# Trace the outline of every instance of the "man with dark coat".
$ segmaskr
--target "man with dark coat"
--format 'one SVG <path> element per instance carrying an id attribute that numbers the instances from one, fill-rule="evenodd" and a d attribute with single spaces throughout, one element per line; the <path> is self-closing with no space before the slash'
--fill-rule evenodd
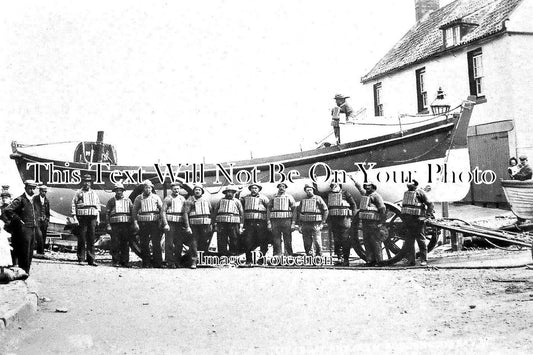
<path id="1" fill-rule="evenodd" d="M 519 158 L 520 162 L 518 166 L 519 167 L 519 171 L 511 176 L 511 179 L 522 181 L 528 180 L 532 179 L 533 174 L 533 170 L 532 169 L 528 163 L 528 159 L 526 155 L 521 155 Z"/>
<path id="2" fill-rule="evenodd" d="M 29 274 L 32 258 L 35 240 L 36 226 L 36 218 L 34 208 L 33 199 L 34 191 L 37 185 L 33 180 L 25 180 L 25 192 L 20 196 L 14 199 L 10 205 L 5 208 L 4 212 L 6 216 L 11 222 L 13 227 L 12 234 L 12 242 L 15 255 L 18 261 L 18 266 Z"/>
<path id="3" fill-rule="evenodd" d="M 39 190 L 39 194 L 34 196 L 33 200 L 37 225 L 36 232 L 36 250 L 37 254 L 44 254 L 44 248 L 46 240 L 48 226 L 50 218 L 50 204 L 48 198 L 46 197 L 47 191 L 47 186 L 42 185 L 38 187 Z"/>

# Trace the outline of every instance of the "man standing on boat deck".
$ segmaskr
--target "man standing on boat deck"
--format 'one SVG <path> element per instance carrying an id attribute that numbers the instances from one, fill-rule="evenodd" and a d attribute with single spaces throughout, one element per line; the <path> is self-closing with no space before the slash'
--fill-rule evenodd
<path id="1" fill-rule="evenodd" d="M 416 257 L 415 252 L 415 239 L 419 247 L 420 253 L 421 266 L 427 265 L 427 248 L 425 240 L 424 229 L 425 219 L 433 217 L 434 209 L 433 203 L 429 200 L 425 192 L 418 188 L 418 183 L 415 179 L 407 185 L 408 190 L 404 193 L 401 212 L 404 225 L 407 235 L 405 236 L 408 250 L 408 265 L 412 266 L 416 265 L 415 261 Z"/>
<path id="2" fill-rule="evenodd" d="M 236 198 L 234 196 L 237 191 L 236 187 L 232 185 L 228 185 L 222 192 L 225 196 L 218 202 L 214 210 L 215 216 L 217 235 L 217 247 L 219 255 L 224 256 L 233 255 L 237 255 L 239 247 L 238 240 L 239 235 L 242 230 L 243 214 L 243 210 L 241 202 Z M 229 245 L 229 254 L 228 251 L 228 243 Z"/>
<path id="3" fill-rule="evenodd" d="M 47 230 L 50 218 L 50 204 L 48 198 L 46 197 L 47 191 L 47 186 L 42 185 L 38 187 L 39 191 L 39 194 L 33 197 L 34 206 L 36 215 L 37 228 L 36 231 L 36 250 L 37 254 L 44 254 L 44 247 L 46 240 L 47 234 Z"/>
<path id="4" fill-rule="evenodd" d="M 328 217 L 328 208 L 323 199 L 319 196 L 315 195 L 315 188 L 311 185 L 307 184 L 303 187 L 307 197 L 303 199 L 298 207 L 297 222 L 301 227 L 301 231 L 306 255 L 312 255 L 312 247 L 315 247 L 315 256 L 321 256 L 321 231 Z"/>
<path id="5" fill-rule="evenodd" d="M 25 192 L 20 196 L 14 199 L 4 210 L 7 220 L 11 221 L 12 235 L 12 243 L 14 254 L 17 260 L 18 266 L 29 274 L 31 265 L 35 240 L 36 226 L 37 228 L 33 200 L 34 191 L 37 185 L 34 180 L 25 180 Z"/>
<path id="6" fill-rule="evenodd" d="M 160 268 L 162 265 L 162 260 L 161 239 L 162 235 L 160 229 L 160 217 L 162 209 L 162 202 L 159 196 L 153 193 L 153 183 L 149 180 L 143 181 L 144 188 L 143 193 L 136 197 L 133 206 L 132 217 L 134 221 L 134 230 L 138 233 L 140 240 L 141 255 L 143 268 L 148 268 L 152 267 Z M 152 257 L 150 254 L 150 240 L 152 243 Z"/>
<path id="7" fill-rule="evenodd" d="M 296 216 L 294 212 L 296 205 L 295 198 L 291 195 L 286 193 L 287 183 L 281 182 L 277 185 L 278 191 L 269 203 L 267 215 L 267 228 L 272 231 L 273 239 L 273 252 L 275 256 L 281 256 L 281 241 L 283 235 L 283 239 L 286 255 L 293 256 L 292 243 L 292 231 L 295 227 L 295 220 Z"/>
<path id="8" fill-rule="evenodd" d="M 99 199 L 95 191 L 91 189 L 92 178 L 91 175 L 85 174 L 82 179 L 82 188 L 77 191 L 72 201 L 72 206 L 71 210 L 72 215 L 77 217 L 79 224 L 79 230 L 77 250 L 78 262 L 83 262 L 87 259 L 88 265 L 97 266 L 95 259 L 94 243 L 95 239 L 95 231 L 101 207 Z"/>
<path id="9" fill-rule="evenodd" d="M 258 244 L 264 257 L 268 251 L 269 233 L 267 226 L 267 212 L 269 200 L 266 196 L 260 193 L 262 187 L 257 184 L 252 184 L 248 186 L 250 194 L 240 198 L 244 209 L 244 243 L 246 251 L 246 263 L 252 263 L 252 252 Z"/>
<path id="10" fill-rule="evenodd" d="M 186 202 L 185 209 L 189 223 L 191 243 L 197 243 L 197 249 L 207 254 L 212 236 L 212 227 L 211 225 L 212 221 L 211 217 L 212 211 L 209 199 L 204 195 L 205 191 L 201 184 L 196 184 L 193 188 L 193 195 L 188 198 Z M 191 254 L 194 265 L 197 259 L 197 255 Z"/>
<path id="11" fill-rule="evenodd" d="M 354 123 L 350 121 L 350 120 L 355 118 L 353 110 L 350 105 L 345 101 L 350 96 L 345 96 L 341 94 L 337 94 L 334 98 L 337 106 L 332 109 L 332 120 L 331 124 L 334 130 L 334 134 L 336 138 L 337 145 L 341 143 L 340 136 L 340 114 L 345 114 L 346 118 L 346 123 Z"/>
<path id="12" fill-rule="evenodd" d="M 171 184 L 171 194 L 163 200 L 162 219 L 165 232 L 165 255 L 166 263 L 168 268 L 175 268 L 180 265 L 183 245 L 187 232 L 191 232 L 188 221 L 188 217 L 184 210 L 186 200 L 180 193 L 181 183 L 175 182 Z M 189 245 L 190 254 L 193 259 L 192 269 L 196 267 L 197 244 L 195 239 Z"/>
<path id="13" fill-rule="evenodd" d="M 351 226 L 351 220 L 356 211 L 356 206 L 355 201 L 349 192 L 342 190 L 342 184 L 338 183 L 331 183 L 327 199 L 327 203 L 329 211 L 328 222 L 329 230 L 334 240 L 334 251 L 340 263 L 344 266 L 349 266 L 350 242 L 350 237 L 349 233 Z"/>
<path id="14" fill-rule="evenodd" d="M 130 199 L 124 197 L 124 187 L 122 183 L 116 183 L 111 191 L 115 192 L 115 196 L 110 199 L 107 204 L 106 212 L 107 229 L 110 233 L 111 237 L 111 253 L 113 266 L 118 266 L 129 267 L 129 241 L 131 236 L 132 218 L 131 220 L 132 207 L 132 203 Z"/>
<path id="15" fill-rule="evenodd" d="M 511 175 L 511 178 L 515 180 L 523 181 L 531 179 L 533 175 L 533 171 L 529 164 L 528 165 L 528 160 L 527 156 L 523 155 L 522 154 L 519 158 L 520 162 L 518 166 L 520 169 L 518 172 L 513 175 Z"/>
<path id="16" fill-rule="evenodd" d="M 382 198 L 376 191 L 378 186 L 371 182 L 363 183 L 364 196 L 363 194 L 361 198 L 358 215 L 362 223 L 363 240 L 365 248 L 366 260 L 366 264 L 369 266 L 379 266 L 382 262 L 381 233 L 380 228 L 383 228 L 383 226 L 386 221 L 386 208 Z M 354 180 L 357 188 L 361 191 L 360 185 Z"/>

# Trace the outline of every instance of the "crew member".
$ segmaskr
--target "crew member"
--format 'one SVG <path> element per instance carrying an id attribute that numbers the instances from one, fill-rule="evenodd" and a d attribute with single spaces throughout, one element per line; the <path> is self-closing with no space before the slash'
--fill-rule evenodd
<path id="1" fill-rule="evenodd" d="M 13 227 L 10 222 L 11 222 L 7 217 L 4 212 L 5 208 L 11 203 L 11 194 L 8 190 L 9 186 L 4 184 L 2 187 L 2 191 L 0 194 L 0 218 L 2 222 L 2 227 L 7 234 L 8 243 L 11 247 L 12 243 L 12 237 L 11 235 L 13 231 Z M 16 264 L 16 256 L 13 249 L 11 248 L 11 254 L 12 262 L 10 265 Z"/>
<path id="2" fill-rule="evenodd" d="M 338 94 L 334 97 L 337 106 L 332 109 L 332 120 L 331 125 L 333 126 L 334 132 L 336 139 L 337 144 L 341 144 L 340 133 L 340 114 L 345 114 L 346 118 L 346 123 L 351 123 L 350 120 L 354 118 L 354 114 L 353 110 L 349 104 L 345 100 L 350 97 Z"/>
<path id="3" fill-rule="evenodd" d="M 273 239 L 273 254 L 277 256 L 281 255 L 281 242 L 283 237 L 285 253 L 291 256 L 293 255 L 292 244 L 292 232 L 295 228 L 295 221 L 296 215 L 294 211 L 296 207 L 295 197 L 285 192 L 288 187 L 286 183 L 281 182 L 277 185 L 278 191 L 271 201 L 270 199 L 268 210 L 268 220 L 267 227 L 272 231 Z"/>
<path id="4" fill-rule="evenodd" d="M 327 199 L 327 203 L 329 211 L 328 224 L 330 233 L 333 235 L 334 243 L 334 250 L 338 259 L 343 266 L 349 266 L 350 244 L 350 237 L 349 233 L 351 226 L 352 215 L 355 215 L 356 209 L 356 204 L 354 199 L 349 192 L 342 190 L 342 184 L 338 183 L 331 183 Z"/>
<path id="5" fill-rule="evenodd" d="M 144 188 L 143 193 L 136 197 L 134 202 L 132 215 L 134 223 L 134 231 L 138 233 L 140 240 L 141 256 L 143 268 L 151 268 L 149 267 L 161 268 L 162 264 L 162 260 L 161 239 L 162 235 L 159 227 L 162 208 L 162 202 L 159 196 L 153 193 L 154 184 L 149 180 L 143 181 Z M 152 243 L 152 255 L 150 255 L 150 240 Z"/>
<path id="6" fill-rule="evenodd" d="M 166 263 L 168 268 L 175 268 L 180 265 L 183 246 L 186 232 L 190 231 L 187 214 L 184 211 L 186 199 L 180 195 L 180 189 L 182 185 L 177 182 L 171 183 L 171 194 L 163 200 L 162 218 L 165 232 L 165 255 Z M 196 268 L 197 243 L 195 239 L 189 243 L 189 251 L 193 260 L 192 268 Z"/>
<path id="7" fill-rule="evenodd" d="M 426 194 L 423 190 L 418 188 L 418 182 L 412 179 L 412 182 L 407 184 L 407 191 L 404 193 L 401 212 L 404 225 L 406 232 L 406 239 L 408 254 L 408 265 L 414 266 L 416 257 L 415 250 L 415 239 L 419 247 L 420 253 L 421 266 L 427 265 L 427 247 L 425 242 L 424 225 L 426 219 L 434 216 L 434 208 L 433 204 L 428 198 Z"/>
<path id="8" fill-rule="evenodd" d="M 212 229 L 211 225 L 212 221 L 211 217 L 212 211 L 209 199 L 204 195 L 205 191 L 201 184 L 198 184 L 193 187 L 193 195 L 188 198 L 186 203 L 185 210 L 186 215 L 189 222 L 191 243 L 197 243 L 197 250 L 207 253 L 212 237 Z M 191 255 L 194 265 L 197 259 L 197 255 Z"/>
<path id="9" fill-rule="evenodd" d="M 362 185 L 365 193 L 361 198 L 359 209 L 359 218 L 362 222 L 363 241 L 364 243 L 366 253 L 366 262 L 368 266 L 376 266 L 382 264 L 382 254 L 381 241 L 379 236 L 380 230 L 386 220 L 386 208 L 382 198 L 376 191 L 378 187 L 373 183 L 369 182 Z"/>
<path id="10" fill-rule="evenodd" d="M 532 179 L 533 174 L 533 170 L 532 169 L 528 163 L 528 157 L 524 155 L 520 155 L 519 158 L 520 162 L 518 166 L 519 167 L 519 171 L 511 176 L 511 179 L 522 181 Z"/>
<path id="11" fill-rule="evenodd" d="M 115 196 L 110 199 L 107 204 L 106 213 L 107 230 L 110 232 L 111 238 L 111 253 L 113 266 L 118 266 L 129 267 L 129 243 L 132 232 L 132 219 L 131 217 L 133 204 L 130 199 L 124 197 L 124 193 L 125 189 L 122 183 L 116 183 L 111 191 L 115 192 Z"/>
<path id="12" fill-rule="evenodd" d="M 303 187 L 307 197 L 303 199 L 298 207 L 297 223 L 301 226 L 301 231 L 306 255 L 313 255 L 312 248 L 314 246 L 316 256 L 321 256 L 321 231 L 327 220 L 328 214 L 328 208 L 326 204 L 320 196 L 315 195 L 315 188 L 311 185 L 307 184 Z"/>
<path id="13" fill-rule="evenodd" d="M 242 204 L 238 199 L 234 197 L 238 189 L 232 185 L 228 185 L 222 192 L 225 196 L 218 202 L 214 210 L 216 214 L 215 218 L 217 230 L 217 243 L 218 253 L 224 256 L 233 255 L 237 255 L 239 247 L 238 242 L 238 236 L 242 233 L 243 211 Z M 229 254 L 228 251 L 228 242 L 229 244 Z"/>
<path id="14" fill-rule="evenodd" d="M 36 217 L 37 226 L 36 231 L 36 250 L 37 254 L 43 255 L 47 234 L 47 230 L 50 218 L 50 204 L 48 199 L 46 195 L 47 193 L 47 186 L 43 185 L 38 186 L 39 194 L 33 197 L 33 200 Z"/>
<path id="15" fill-rule="evenodd" d="M 34 180 L 25 180 L 25 192 L 20 196 L 14 199 L 4 210 L 6 217 L 10 222 L 12 229 L 12 246 L 17 260 L 18 266 L 24 270 L 29 275 L 32 260 L 36 229 L 37 224 L 33 202 L 34 191 L 37 185 Z"/>
<path id="16" fill-rule="evenodd" d="M 257 184 L 252 184 L 248 186 L 250 194 L 241 198 L 241 203 L 244 208 L 244 242 L 246 253 L 246 263 L 252 263 L 252 252 L 259 244 L 262 255 L 265 256 L 268 250 L 269 234 L 267 227 L 267 212 L 269 200 L 266 196 L 260 193 L 262 187 Z"/>
<path id="17" fill-rule="evenodd" d="M 77 217 L 79 224 L 79 232 L 77 250 L 78 262 L 83 262 L 87 259 L 88 265 L 96 266 L 94 246 L 96 225 L 99 218 L 99 213 L 101 208 L 99 199 L 95 191 L 91 189 L 92 177 L 87 174 L 82 177 L 82 188 L 77 191 L 72 201 L 72 206 L 71 211 L 72 215 Z"/>

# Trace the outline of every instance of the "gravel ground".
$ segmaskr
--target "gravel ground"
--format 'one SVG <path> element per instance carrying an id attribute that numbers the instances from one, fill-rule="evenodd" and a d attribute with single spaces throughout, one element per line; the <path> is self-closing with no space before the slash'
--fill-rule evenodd
<path id="1" fill-rule="evenodd" d="M 528 268 L 485 270 L 402 269 L 394 270 L 315 270 L 248 268 L 204 268 L 195 270 L 181 269 L 118 269 L 103 265 L 97 268 L 69 263 L 37 260 L 31 276 L 39 283 L 40 295 L 49 299 L 41 303 L 38 315 L 24 327 L 7 331 L 0 343 L 0 353 L 32 354 L 37 353 L 227 353 L 241 352 L 274 353 L 283 352 L 308 353 L 329 352 L 376 353 L 518 353 L 531 354 L 533 350 L 531 331 L 533 324 L 533 270 Z"/>

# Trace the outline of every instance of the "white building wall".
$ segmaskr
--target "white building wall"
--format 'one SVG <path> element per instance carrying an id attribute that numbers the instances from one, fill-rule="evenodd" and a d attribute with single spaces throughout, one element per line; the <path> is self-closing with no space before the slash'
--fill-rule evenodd
<path id="1" fill-rule="evenodd" d="M 468 70 L 467 52 L 482 47 L 484 72 L 483 82 L 486 102 L 476 105 L 470 125 L 474 125 L 512 119 L 515 124 L 515 130 L 509 133 L 510 155 L 527 154 L 533 158 L 533 139 L 530 134 L 533 130 L 533 59 L 530 55 L 533 51 L 533 35 L 505 35 L 492 40 L 465 48 L 408 68 L 365 84 L 368 93 L 365 103 L 369 113 L 374 113 L 373 92 L 373 85 L 378 82 L 382 82 L 382 99 L 385 116 L 396 116 L 400 113 L 414 114 L 418 111 L 417 103 L 415 70 L 425 67 L 425 82 L 429 104 L 433 101 L 439 87 L 443 88 L 452 107 L 460 104 L 470 93 Z"/>

